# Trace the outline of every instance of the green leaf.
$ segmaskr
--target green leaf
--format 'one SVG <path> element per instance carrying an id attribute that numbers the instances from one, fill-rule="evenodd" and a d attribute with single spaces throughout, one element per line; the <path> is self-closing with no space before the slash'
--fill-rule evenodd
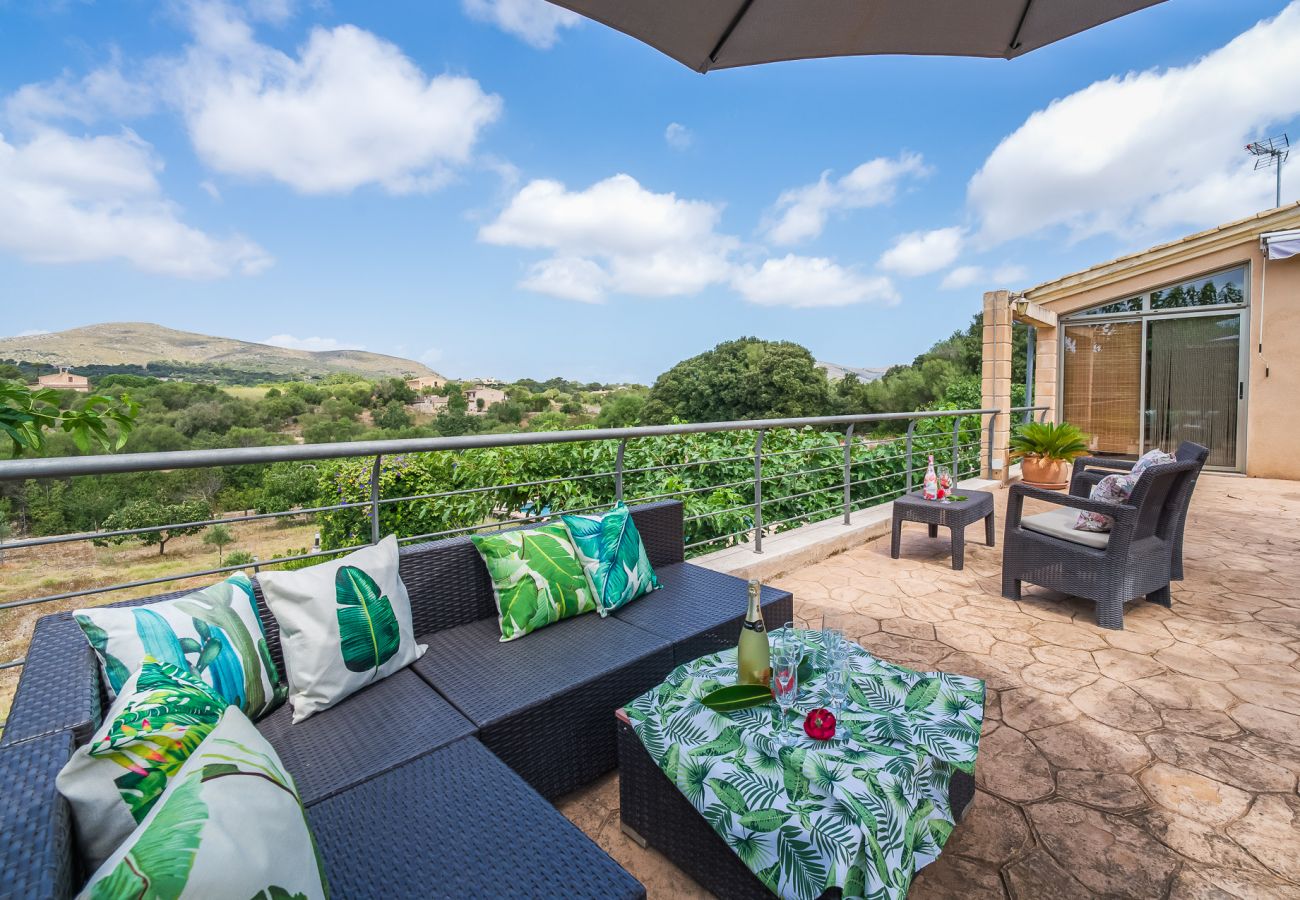
<path id="1" fill-rule="evenodd" d="M 770 832 L 779 829 L 789 817 L 790 813 L 774 808 L 767 808 L 751 811 L 740 816 L 740 824 L 744 827 L 753 831 L 762 832 Z"/>
<path id="2" fill-rule="evenodd" d="M 179 897 L 184 891 L 208 816 L 208 809 L 200 796 L 201 778 L 196 775 L 187 778 L 176 787 L 150 823 L 138 836 L 124 857 L 108 875 L 90 887 L 91 900 L 118 900 L 129 897 Z"/>
<path id="3" fill-rule="evenodd" d="M 928 708 L 938 695 L 941 686 L 939 679 L 927 677 L 919 680 L 907 694 L 904 705 L 907 712 L 914 712 Z"/>
<path id="4" fill-rule="evenodd" d="M 736 787 L 721 779 L 711 778 L 707 783 L 721 802 L 734 813 L 743 817 L 747 812 L 748 807 L 742 794 Z"/>
<path id="5" fill-rule="evenodd" d="M 786 793 L 791 802 L 799 802 L 810 796 L 810 781 L 803 771 L 807 752 L 804 748 L 796 747 L 784 749 L 780 752 L 783 768 L 782 773 L 783 781 Z"/>
<path id="6" fill-rule="evenodd" d="M 550 594 L 560 611 L 560 619 L 595 609 L 588 592 L 586 579 L 563 526 L 554 525 L 523 532 L 521 539 L 521 553 L 524 563 L 546 582 L 550 590 Z"/>
<path id="7" fill-rule="evenodd" d="M 729 712 L 768 704 L 772 702 L 772 694 L 768 685 L 736 684 L 715 689 L 700 699 L 701 704 L 717 712 Z"/>
<path id="8" fill-rule="evenodd" d="M 696 755 L 708 757 L 727 755 L 742 747 L 741 730 L 738 726 L 728 726 L 720 733 L 719 737 L 695 750 Z"/>
<path id="9" fill-rule="evenodd" d="M 354 566 L 341 566 L 336 575 L 336 600 L 339 607 L 337 613 L 341 641 L 340 648 L 345 665 L 351 672 L 376 671 L 397 653 L 401 639 L 399 624 L 389 599 L 381 594 L 377 583 L 364 571 Z"/>

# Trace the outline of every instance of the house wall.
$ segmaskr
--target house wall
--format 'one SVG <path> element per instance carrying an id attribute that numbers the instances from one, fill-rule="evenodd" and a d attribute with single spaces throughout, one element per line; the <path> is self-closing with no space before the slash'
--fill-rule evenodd
<path id="1" fill-rule="evenodd" d="M 1254 476 L 1300 479 L 1300 448 L 1294 429 L 1300 397 L 1300 258 L 1270 261 L 1266 265 L 1259 246 L 1258 230 L 1243 235 L 1240 242 L 1198 254 L 1173 256 L 1166 264 L 1154 266 L 1134 265 L 1141 270 L 1130 276 L 1103 274 L 1098 285 L 1081 284 L 1075 289 L 1047 286 L 1049 290 L 1027 293 L 1035 302 L 1061 315 L 1243 263 L 1249 264 L 1249 369 L 1247 383 L 1246 474 Z M 1035 402 L 1047 402 L 1049 394 L 1059 414 L 1057 387 L 1061 361 L 1056 354 L 1058 329 L 1039 329 Z M 1261 353 L 1261 325 L 1264 339 Z"/>

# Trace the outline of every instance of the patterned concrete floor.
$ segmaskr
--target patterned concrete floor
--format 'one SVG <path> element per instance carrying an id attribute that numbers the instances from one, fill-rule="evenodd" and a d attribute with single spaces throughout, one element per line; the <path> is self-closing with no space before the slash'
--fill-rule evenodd
<path id="1" fill-rule="evenodd" d="M 1300 888 L 1300 483 L 1207 476 L 1199 482 L 1186 534 L 1186 580 L 1174 585 L 1172 610 L 1141 602 L 1129 608 L 1124 632 L 1096 628 L 1092 605 L 1026 585 L 1025 599 L 1018 604 L 1000 598 L 1000 548 L 985 548 L 969 531 L 965 571 L 950 571 L 945 534 L 932 542 L 921 525 L 905 528 L 901 560 L 890 560 L 887 540 L 876 540 L 776 581 L 795 595 L 797 616 L 813 622 L 825 607 L 850 612 L 854 638 L 878 656 L 917 669 L 940 669 L 983 677 L 989 687 L 974 803 L 938 861 L 920 873 L 909 896 L 921 898 L 1298 898 Z M 705 896 L 699 887 L 657 853 L 638 848 L 619 829 L 617 775 L 563 801 L 560 809 L 646 885 L 652 898 Z M 998 491 L 999 543 L 1006 493 Z"/>

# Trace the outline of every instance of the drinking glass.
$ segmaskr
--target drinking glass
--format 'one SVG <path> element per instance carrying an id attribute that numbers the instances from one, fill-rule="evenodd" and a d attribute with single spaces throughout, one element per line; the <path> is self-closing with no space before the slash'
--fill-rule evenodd
<path id="1" fill-rule="evenodd" d="M 796 666 L 802 661 L 805 650 L 802 635 L 793 622 L 787 622 L 773 633 L 773 644 L 774 652 L 783 647 L 796 655 Z"/>
<path id="2" fill-rule="evenodd" d="M 799 656 L 784 646 L 773 658 L 773 692 L 781 712 L 781 727 L 778 734 L 778 744 L 783 747 L 791 746 L 794 741 L 788 723 L 789 712 L 794 703 L 798 693 L 798 672 Z"/>
<path id="3" fill-rule="evenodd" d="M 835 611 L 825 611 L 822 616 L 821 629 L 821 645 L 822 649 L 821 660 L 823 667 L 828 667 L 833 657 L 845 644 L 844 630 L 845 614 Z"/>
<path id="4" fill-rule="evenodd" d="M 951 503 L 951 495 L 953 484 L 953 477 L 949 467 L 940 467 L 938 470 L 938 484 L 942 494 L 942 503 Z"/>
<path id="5" fill-rule="evenodd" d="M 824 685 L 829 703 L 838 724 L 841 716 L 843 705 L 847 696 L 848 678 L 847 653 L 836 653 L 824 675 Z"/>

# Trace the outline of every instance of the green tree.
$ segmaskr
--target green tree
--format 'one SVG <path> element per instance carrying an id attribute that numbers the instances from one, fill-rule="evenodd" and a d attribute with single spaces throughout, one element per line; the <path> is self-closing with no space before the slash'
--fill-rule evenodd
<path id="1" fill-rule="evenodd" d="M 233 533 L 224 525 L 218 524 L 210 527 L 204 534 L 202 540 L 205 545 L 217 547 L 219 556 L 218 566 L 223 565 L 224 548 L 235 540 Z"/>
<path id="2" fill-rule="evenodd" d="M 398 430 L 411 426 L 411 419 L 403 403 L 399 400 L 392 400 L 373 412 L 372 417 L 375 425 L 381 429 Z"/>
<path id="3" fill-rule="evenodd" d="M 165 554 L 165 544 L 175 537 L 197 534 L 207 526 L 184 524 L 207 519 L 211 516 L 211 510 L 206 502 L 194 500 L 177 503 L 162 503 L 152 499 L 139 499 L 131 502 L 115 511 L 104 520 L 103 527 L 105 531 L 146 528 L 155 528 L 155 530 L 123 535 L 116 535 L 95 539 L 94 543 L 99 546 L 137 542 L 145 546 L 158 545 L 160 555 Z"/>
<path id="4" fill-rule="evenodd" d="M 775 342 L 747 337 L 717 345 L 714 349 L 681 362 L 660 376 L 650 391 L 641 416 L 647 422 L 662 423 L 677 419 L 695 422 L 824 415 L 831 410 L 830 389 L 824 372 L 816 367 L 813 356 L 806 348 L 791 342 Z"/>
<path id="5" fill-rule="evenodd" d="M 639 392 L 627 392 L 607 395 L 596 420 L 596 425 L 601 428 L 631 427 L 640 424 L 642 412 L 646 402 L 646 394 Z"/>

